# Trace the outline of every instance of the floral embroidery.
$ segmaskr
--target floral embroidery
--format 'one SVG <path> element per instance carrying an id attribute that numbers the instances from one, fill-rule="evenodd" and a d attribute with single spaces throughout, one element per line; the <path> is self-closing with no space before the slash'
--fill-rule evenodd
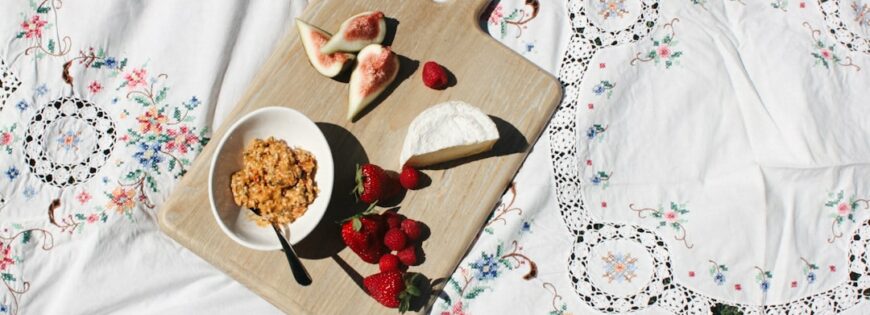
<path id="1" fill-rule="evenodd" d="M 549 291 L 553 290 L 552 291 L 553 297 L 551 304 L 552 304 L 552 310 L 546 314 L 551 315 L 570 315 L 570 313 L 567 313 L 567 304 L 562 300 L 562 296 L 557 293 L 555 286 L 552 283 L 546 282 L 542 286 Z M 557 300 L 559 302 L 557 305 Z"/>
<path id="2" fill-rule="evenodd" d="M 79 203 L 83 205 L 92 199 L 92 197 L 88 192 L 84 191 L 83 191 L 76 195 L 76 199 L 80 202 Z"/>
<path id="3" fill-rule="evenodd" d="M 27 185 L 29 186 L 26 186 L 22 193 L 26 200 L 30 200 L 35 196 L 37 192 L 34 187 Z"/>
<path id="4" fill-rule="evenodd" d="M 122 87 L 126 86 L 129 90 L 133 90 L 140 86 L 147 86 L 146 82 L 147 70 L 143 68 L 137 68 L 139 69 L 134 69 L 130 72 L 125 74 L 124 78 L 126 81 L 122 83 Z"/>
<path id="5" fill-rule="evenodd" d="M 29 39 L 32 38 L 42 37 L 42 30 L 47 25 L 47 21 L 41 19 L 40 15 L 34 15 L 28 20 L 26 20 L 21 23 L 22 32 L 21 30 L 16 36 L 16 38 L 20 38 L 24 37 Z"/>
<path id="6" fill-rule="evenodd" d="M 489 254 L 485 251 L 481 251 L 481 257 L 475 261 L 468 264 L 469 269 L 463 266 L 458 267 L 458 274 L 462 276 L 462 280 L 452 277 L 448 280 L 449 288 L 445 288 L 445 292 L 452 288 L 458 294 L 459 300 L 454 302 L 447 296 L 442 296 L 446 308 L 451 308 L 451 312 L 446 314 L 461 314 L 466 306 L 480 294 L 489 289 L 485 283 L 503 275 L 507 271 L 516 270 L 525 265 L 529 265 L 529 270 L 522 278 L 529 281 L 537 275 L 537 267 L 536 263 L 520 252 L 522 248 L 517 241 L 512 241 L 513 250 L 504 254 L 503 242 L 498 244 L 493 254 Z"/>
<path id="7" fill-rule="evenodd" d="M 24 100 L 23 99 L 16 103 L 16 108 L 20 111 L 22 112 L 28 109 L 29 108 L 29 104 Z"/>
<path id="8" fill-rule="evenodd" d="M 109 213 L 101 207 L 97 207 L 93 212 L 87 214 L 79 212 L 61 217 L 59 221 L 55 218 L 53 209 L 49 211 L 49 215 L 50 223 L 60 228 L 61 233 L 65 232 L 71 235 L 75 232 L 82 233 L 84 226 L 108 222 Z"/>
<path id="9" fill-rule="evenodd" d="M 88 86 L 88 88 L 91 92 L 95 94 L 101 91 L 102 90 L 102 86 L 99 82 L 95 81 L 91 81 L 93 82 Z"/>
<path id="10" fill-rule="evenodd" d="M 589 140 L 593 140 L 594 139 L 598 136 L 603 134 L 607 129 L 606 125 L 603 126 L 599 124 L 593 124 L 587 131 L 586 135 Z M 601 140 L 600 136 L 598 140 Z"/>
<path id="11" fill-rule="evenodd" d="M 829 195 L 830 200 L 825 203 L 825 207 L 835 211 L 831 214 L 832 220 L 832 224 L 831 228 L 832 232 L 832 236 L 828 240 L 829 243 L 833 243 L 837 239 L 843 236 L 841 225 L 847 220 L 855 224 L 855 213 L 863 203 L 864 209 L 870 209 L 870 200 L 866 199 L 858 199 L 854 196 L 851 196 L 846 202 L 844 191 L 840 190 L 835 197 L 833 194 Z"/>
<path id="12" fill-rule="evenodd" d="M 674 29 L 673 24 L 680 21 L 678 18 L 674 18 L 670 22 L 663 25 L 661 28 L 669 30 L 669 33 L 660 39 L 651 38 L 654 47 L 641 57 L 641 53 L 637 53 L 630 63 L 632 66 L 639 62 L 648 62 L 652 61 L 657 65 L 662 62 L 665 64 L 665 68 L 668 69 L 674 65 L 679 64 L 679 58 L 683 55 L 682 51 L 675 50 L 674 48 L 678 43 L 675 38 L 676 34 Z"/>
<path id="13" fill-rule="evenodd" d="M 804 265 L 802 269 L 803 273 L 805 276 L 807 280 L 808 284 L 813 284 L 816 280 L 816 276 L 815 271 L 819 269 L 819 267 L 815 264 L 811 263 L 806 259 L 802 257 L 801 258 L 801 259 Z"/>
<path id="14" fill-rule="evenodd" d="M 67 131 L 59 134 L 56 140 L 60 147 L 66 151 L 74 150 L 78 152 L 78 146 L 81 141 L 80 136 L 82 132 L 74 132 L 71 130 Z"/>
<path id="15" fill-rule="evenodd" d="M 810 30 L 814 42 L 814 51 L 810 53 L 815 58 L 815 65 L 822 65 L 829 70 L 831 65 L 838 65 L 844 67 L 854 67 L 856 71 L 860 71 L 861 67 L 853 63 L 852 58 L 848 56 L 842 58 L 834 52 L 835 44 L 828 45 L 820 38 L 821 31 L 812 27 L 808 22 L 803 22 L 803 26 Z"/>
<path id="16" fill-rule="evenodd" d="M 15 37 L 16 40 L 28 40 L 32 43 L 25 51 L 25 55 L 29 55 L 33 53 L 36 59 L 40 59 L 46 55 L 55 56 L 62 56 L 68 53 L 71 45 L 71 39 L 67 36 L 61 37 L 59 33 L 53 38 L 49 38 L 47 42 L 44 42 L 44 35 L 47 35 L 46 31 L 55 27 L 51 20 L 57 21 L 57 12 L 63 2 L 59 1 L 50 1 L 46 0 L 39 3 L 30 0 L 30 8 L 33 12 L 29 14 L 23 12 L 19 14 L 23 17 L 20 26 L 20 30 Z M 50 13 L 55 16 L 49 17 Z"/>
<path id="17" fill-rule="evenodd" d="M 4 151 L 8 154 L 13 154 L 13 144 L 19 140 L 20 140 L 14 133 L 17 126 L 18 125 L 13 123 L 11 126 L 4 128 L 0 128 L 0 150 Z"/>
<path id="18" fill-rule="evenodd" d="M 626 9 L 624 4 L 625 0 L 600 0 L 598 5 L 599 9 L 599 13 L 605 20 L 610 17 L 614 15 L 621 18 L 626 14 L 628 14 L 628 10 Z"/>
<path id="19" fill-rule="evenodd" d="M 603 277 L 607 279 L 608 283 L 612 283 L 614 280 L 621 284 L 624 281 L 629 282 L 638 276 L 635 274 L 637 258 L 631 257 L 631 253 L 627 254 L 618 253 L 614 255 L 612 252 L 608 252 L 607 256 L 603 256 L 602 259 L 605 263 L 605 272 Z"/>
<path id="20" fill-rule="evenodd" d="M 594 186 L 601 186 L 603 190 L 610 186 L 609 185 L 609 181 L 612 175 L 612 172 L 608 173 L 603 171 L 597 171 L 590 180 L 590 183 Z"/>
<path id="21" fill-rule="evenodd" d="M 775 0 L 771 2 L 770 3 L 770 4 L 773 8 L 782 10 L 783 12 L 787 12 L 788 0 Z"/>
<path id="22" fill-rule="evenodd" d="M 851 7 L 856 15 L 855 21 L 860 25 L 866 26 L 870 26 L 870 6 L 865 3 L 859 6 L 858 1 L 852 1 Z"/>
<path id="23" fill-rule="evenodd" d="M 593 88 L 593 93 L 598 96 L 602 95 L 606 93 L 606 97 L 609 99 L 611 97 L 613 88 L 615 87 L 615 83 L 613 83 L 607 80 L 603 80 L 596 84 Z"/>
<path id="24" fill-rule="evenodd" d="M 118 213 L 125 213 L 132 209 L 135 202 L 136 190 L 123 187 L 117 187 L 111 193 L 107 193 L 107 196 L 110 200 L 106 206 L 108 209 L 116 211 Z"/>
<path id="25" fill-rule="evenodd" d="M 35 91 L 36 96 L 42 96 L 46 95 L 49 91 L 49 90 L 48 86 L 44 83 L 43 83 L 36 88 Z"/>
<path id="26" fill-rule="evenodd" d="M 770 280 L 773 276 L 772 271 L 766 271 L 756 265 L 755 268 L 758 272 L 756 276 L 756 281 L 759 285 L 760 289 L 765 293 L 769 290 L 770 286 Z"/>
<path id="27" fill-rule="evenodd" d="M 6 236 L 0 234 L 0 279 L 5 286 L 11 299 L 11 304 L 2 307 L 12 314 L 17 314 L 19 307 L 19 300 L 20 296 L 28 292 L 30 288 L 30 282 L 20 278 L 12 273 L 11 267 L 22 262 L 24 258 L 14 255 L 12 250 L 12 246 L 17 243 L 24 245 L 30 244 L 33 240 L 34 234 L 41 234 L 42 238 L 42 244 L 40 248 L 45 251 L 52 250 L 54 243 L 52 234 L 44 229 L 23 229 L 23 227 L 17 224 L 13 224 L 14 234 Z"/>
<path id="28" fill-rule="evenodd" d="M 513 207 L 517 195 L 515 182 L 511 182 L 508 188 L 508 192 L 510 193 L 511 197 L 510 201 L 506 204 L 500 201 L 495 210 L 491 215 L 491 217 L 485 226 L 484 231 L 489 234 L 494 234 L 494 229 L 493 224 L 500 221 L 503 225 L 507 225 L 507 220 L 505 219 L 507 215 L 512 213 L 516 213 L 516 215 L 521 216 L 523 212 L 523 210 L 517 207 Z"/>
<path id="29" fill-rule="evenodd" d="M 495 1 L 491 2 L 490 7 L 486 10 L 490 12 L 488 22 L 490 25 L 499 27 L 500 38 L 504 39 L 507 33 L 507 26 L 511 25 L 515 26 L 518 32 L 515 38 L 520 38 L 522 34 L 522 30 L 526 28 L 526 24 L 538 16 L 540 4 L 538 0 L 526 0 L 523 8 L 514 10 L 509 14 L 506 17 L 503 12 L 503 6 L 501 1 Z"/>
<path id="30" fill-rule="evenodd" d="M 726 282 L 726 273 L 728 272 L 728 268 L 725 264 L 720 264 L 713 260 L 708 260 L 712 265 L 709 271 L 710 275 L 713 277 L 713 281 L 716 285 L 723 286 Z"/>
<path id="31" fill-rule="evenodd" d="M 14 166 L 10 166 L 6 171 L 5 174 L 10 181 L 15 179 L 16 178 L 20 175 L 20 171 Z"/>
<path id="32" fill-rule="evenodd" d="M 631 210 L 636 212 L 639 218 L 648 218 L 644 215 L 649 212 L 652 218 L 660 220 L 656 228 L 668 227 L 669 225 L 675 232 L 674 238 L 679 241 L 682 241 L 687 248 L 691 249 L 694 246 L 688 242 L 686 238 L 686 231 L 684 225 L 687 221 L 682 217 L 690 212 L 684 206 L 674 202 L 670 202 L 670 209 L 665 210 L 660 207 L 658 208 L 635 208 L 634 204 L 630 204 L 629 207 Z"/>

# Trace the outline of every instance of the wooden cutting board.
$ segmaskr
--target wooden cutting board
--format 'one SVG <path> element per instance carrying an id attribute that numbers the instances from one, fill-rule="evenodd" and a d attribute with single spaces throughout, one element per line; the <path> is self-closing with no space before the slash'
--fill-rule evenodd
<path id="1" fill-rule="evenodd" d="M 159 224 L 167 234 L 285 312 L 296 314 L 356 314 L 397 313 L 372 300 L 361 287 L 363 277 L 377 272 L 377 265 L 366 264 L 342 244 L 337 221 L 363 209 L 349 194 L 353 186 L 353 171 L 356 163 L 371 162 L 395 171 L 408 124 L 422 111 L 431 105 L 450 100 L 463 100 L 478 107 L 495 118 L 502 138 L 491 152 L 424 171 L 432 180 L 425 189 L 407 192 L 399 205 L 400 212 L 427 225 L 431 233 L 422 245 L 426 260 L 409 271 L 423 273 L 434 285 L 434 292 L 441 288 L 467 250 L 526 156 L 532 142 L 539 136 L 560 101 L 561 89 L 556 79 L 492 39 L 478 27 L 478 17 L 489 0 L 449 0 L 445 3 L 435 3 L 428 0 L 321 0 L 312 2 L 300 18 L 333 33 L 344 19 L 362 11 L 382 10 L 389 19 L 386 43 L 402 57 L 400 74 L 388 96 L 367 111 L 354 123 L 346 121 L 348 84 L 320 76 L 308 62 L 295 29 L 289 30 L 241 100 L 220 127 L 159 213 Z M 281 251 L 261 252 L 242 247 L 221 232 L 210 210 L 207 188 L 209 162 L 227 127 L 246 113 L 265 106 L 285 106 L 297 109 L 319 124 L 329 143 L 335 159 L 335 187 L 330 206 L 320 225 L 295 248 L 315 281 L 308 287 L 301 287 L 294 281 L 285 258 Z M 455 85 L 443 91 L 430 90 L 421 81 L 422 64 L 433 59 L 452 72 Z M 432 302 L 435 296 L 414 305 L 417 312 Z"/>

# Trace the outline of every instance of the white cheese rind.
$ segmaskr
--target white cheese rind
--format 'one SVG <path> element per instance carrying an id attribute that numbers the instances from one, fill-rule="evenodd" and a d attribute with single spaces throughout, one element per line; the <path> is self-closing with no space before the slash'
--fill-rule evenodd
<path id="1" fill-rule="evenodd" d="M 450 101 L 430 107 L 418 115 L 409 126 L 400 157 L 400 166 L 407 164 L 414 167 L 422 167 L 440 163 L 476 154 L 490 150 L 499 138 L 499 134 L 495 124 L 491 118 L 477 108 L 461 101 Z"/>

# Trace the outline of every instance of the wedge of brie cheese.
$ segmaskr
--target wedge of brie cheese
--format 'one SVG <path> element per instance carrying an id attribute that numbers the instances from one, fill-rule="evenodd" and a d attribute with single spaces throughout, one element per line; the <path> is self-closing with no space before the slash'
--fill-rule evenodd
<path id="1" fill-rule="evenodd" d="M 419 168 L 472 155 L 490 150 L 499 138 L 499 134 L 495 124 L 491 118 L 477 108 L 461 101 L 450 101 L 430 107 L 418 115 L 410 125 L 404 142 L 400 160 L 400 166 L 407 165 Z"/>

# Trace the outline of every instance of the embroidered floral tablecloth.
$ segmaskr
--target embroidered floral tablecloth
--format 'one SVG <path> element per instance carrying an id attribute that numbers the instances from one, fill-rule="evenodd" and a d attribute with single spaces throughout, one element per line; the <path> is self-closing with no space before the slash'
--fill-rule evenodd
<path id="1" fill-rule="evenodd" d="M 866 167 L 870 153 L 870 109 L 863 95 L 870 83 L 870 2 L 859 0 L 795 1 L 690 0 L 682 1 L 628 0 L 570 0 L 566 3 L 542 1 L 502 1 L 487 12 L 489 33 L 558 76 L 565 90 L 564 101 L 467 257 L 461 263 L 432 310 L 437 314 L 515 313 L 530 314 L 652 313 L 705 314 L 737 310 L 746 314 L 867 313 L 870 288 L 867 253 L 870 230 L 870 168 Z M 539 42 L 560 33 L 557 44 L 543 47 Z M 558 50 L 558 68 L 548 58 Z"/>
<path id="2" fill-rule="evenodd" d="M 731 308 L 747 313 L 865 313 L 870 292 L 866 252 L 870 236 L 868 170 L 870 113 L 863 95 L 870 80 L 870 0 L 673 0 L 506 0 L 494 2 L 484 13 L 480 24 L 495 38 L 560 78 L 566 92 L 563 103 L 472 247 L 431 308 L 434 314 L 531 314 L 650 313 L 704 314 Z M 245 87 L 276 41 L 306 1 L 142 3 L 14 0 L 2 4 L 0 60 L 0 280 L 0 315 L 79 313 L 278 313 L 274 308 L 159 232 L 154 214 Z"/>
<path id="3" fill-rule="evenodd" d="M 210 313 L 277 312 L 270 305 L 158 231 L 155 212 L 208 140 L 219 110 L 231 108 L 272 49 L 271 45 L 291 26 L 290 21 L 305 5 L 304 1 L 211 2 L 207 1 L 158 2 L 116 1 L 11 0 L 0 3 L 0 115 L 0 314 Z"/>

